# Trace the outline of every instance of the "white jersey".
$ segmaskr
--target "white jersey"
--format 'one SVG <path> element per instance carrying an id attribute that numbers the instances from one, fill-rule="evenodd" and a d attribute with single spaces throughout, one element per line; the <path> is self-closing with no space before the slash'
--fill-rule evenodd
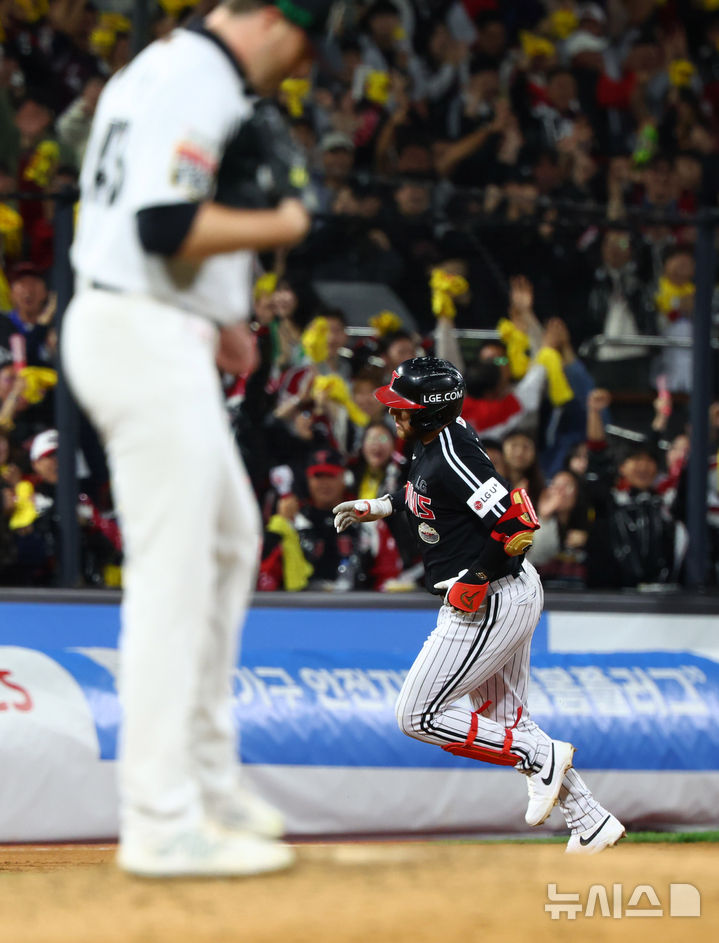
<path id="1" fill-rule="evenodd" d="M 217 169 L 228 142 L 251 112 L 254 97 L 247 92 L 239 67 L 222 43 L 206 32 L 177 29 L 167 39 L 155 42 L 109 81 L 100 98 L 82 168 L 80 213 L 71 256 L 80 287 L 94 285 L 125 292 L 139 293 L 204 316 L 222 325 L 245 319 L 249 312 L 253 252 L 243 251 L 216 255 L 200 263 L 183 262 L 144 250 L 138 234 L 137 212 L 153 206 L 205 201 L 213 197 Z"/>

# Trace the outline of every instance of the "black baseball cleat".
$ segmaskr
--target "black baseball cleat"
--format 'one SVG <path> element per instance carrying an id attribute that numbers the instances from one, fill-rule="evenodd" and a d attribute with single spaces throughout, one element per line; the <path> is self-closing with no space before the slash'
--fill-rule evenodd
<path id="1" fill-rule="evenodd" d="M 528 778 L 529 801 L 525 817 L 527 824 L 533 827 L 541 825 L 549 816 L 558 799 L 559 793 L 565 773 L 572 767 L 575 748 L 571 743 L 556 740 L 552 740 L 548 757 L 541 769 Z"/>
<path id="2" fill-rule="evenodd" d="M 609 813 L 599 823 L 584 831 L 571 834 L 565 853 L 587 855 L 596 854 L 609 847 L 616 845 L 625 835 L 626 831 L 622 823 L 614 816 Z"/>

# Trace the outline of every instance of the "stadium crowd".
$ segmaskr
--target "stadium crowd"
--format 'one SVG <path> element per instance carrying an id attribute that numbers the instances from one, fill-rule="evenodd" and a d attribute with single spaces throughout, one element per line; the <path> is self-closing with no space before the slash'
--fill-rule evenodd
<path id="1" fill-rule="evenodd" d="M 375 497 L 402 485 L 407 461 L 387 414 L 371 394 L 405 358 L 432 352 L 462 368 L 468 389 L 463 416 L 477 429 L 501 474 L 529 491 L 543 523 L 530 554 L 549 586 L 623 588 L 681 584 L 686 540 L 687 395 L 691 390 L 691 343 L 695 294 L 694 211 L 716 206 L 719 189 L 719 10 L 713 0 L 636 0 L 583 3 L 558 0 L 377 0 L 353 5 L 316 73 L 283 82 L 278 99 L 311 171 L 304 196 L 314 215 L 313 229 L 299 249 L 258 259 L 252 316 L 262 363 L 250 377 L 222 376 L 229 412 L 267 527 L 258 589 L 412 590 L 423 576 L 413 535 L 401 516 L 335 534 L 330 508 L 348 496 Z M 52 585 L 57 573 L 57 440 L 53 413 L 57 340 L 52 274 L 54 195 L 76 182 L 94 110 L 105 82 L 131 56 L 129 9 L 81 0 L 0 0 L 0 371 L 0 585 Z M 123 545 L 100 446 L 83 423 L 78 464 L 83 581 L 92 586 L 119 585 Z M 719 584 L 718 401 L 710 409 L 712 449 L 707 461 L 712 580 Z M 151 23 L 155 39 L 213 4 L 162 0 Z M 398 304 L 357 317 L 367 285 L 381 285 Z M 353 322 L 318 290 L 323 283 L 344 284 L 353 300 Z M 617 425 L 631 403 L 645 406 L 626 428 Z M 148 489 L 173 469 L 148 469 Z M 466 340 L 467 329 L 480 329 L 484 340 Z M 677 341 L 662 348 L 642 337 Z"/>

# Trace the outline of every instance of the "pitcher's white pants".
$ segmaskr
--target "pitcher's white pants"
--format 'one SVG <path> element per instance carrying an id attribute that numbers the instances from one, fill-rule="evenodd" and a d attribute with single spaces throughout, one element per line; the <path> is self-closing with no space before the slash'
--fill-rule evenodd
<path id="1" fill-rule="evenodd" d="M 87 289 L 74 298 L 64 318 L 61 346 L 64 367 L 73 390 L 101 434 L 107 450 L 115 502 L 121 522 L 125 553 L 119 688 L 123 717 L 119 760 L 120 832 L 162 833 L 197 823 L 203 816 L 206 797 L 232 791 L 236 775 L 236 742 L 231 713 L 231 673 L 235 663 L 241 623 L 255 579 L 260 537 L 259 517 L 252 489 L 231 436 L 214 361 L 217 330 L 208 321 L 142 296 Z"/>

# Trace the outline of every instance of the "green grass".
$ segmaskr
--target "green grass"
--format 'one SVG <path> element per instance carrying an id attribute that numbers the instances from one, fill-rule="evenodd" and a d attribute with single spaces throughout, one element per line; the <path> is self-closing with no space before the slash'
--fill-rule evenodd
<path id="1" fill-rule="evenodd" d="M 707 830 L 709 831 L 686 832 L 658 832 L 654 831 L 640 832 L 628 832 L 625 839 L 626 842 L 644 843 L 676 843 L 719 842 L 719 830 Z M 484 843 L 495 843 L 499 841 L 503 843 L 566 843 L 568 836 L 560 835 L 558 836 L 542 836 L 537 838 L 526 836 L 516 837 L 484 838 L 478 840 Z"/>

